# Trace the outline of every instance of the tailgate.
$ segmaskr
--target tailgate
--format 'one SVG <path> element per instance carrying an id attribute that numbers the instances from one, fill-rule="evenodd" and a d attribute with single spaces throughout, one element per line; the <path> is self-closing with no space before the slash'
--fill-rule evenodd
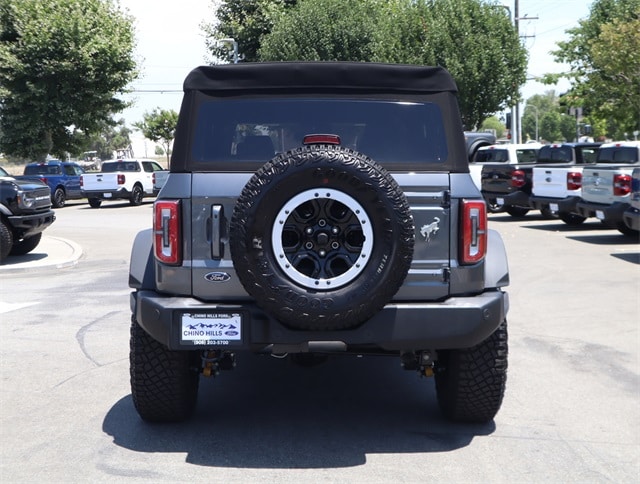
<path id="1" fill-rule="evenodd" d="M 193 176 L 191 207 L 191 231 L 192 251 L 191 255 L 193 296 L 204 300 L 215 301 L 243 300 L 249 297 L 239 281 L 232 263 L 227 230 L 237 198 L 252 174 L 228 173 L 198 173 Z M 449 293 L 449 281 L 448 274 L 450 254 L 450 209 L 448 201 L 449 174 L 426 174 L 400 175 L 395 177 L 405 193 L 410 205 L 414 219 L 415 231 L 415 244 L 412 264 L 404 284 L 396 295 L 394 300 L 434 300 L 446 297 Z"/>
<path id="2" fill-rule="evenodd" d="M 86 191 L 116 190 L 118 188 L 117 177 L 117 173 L 100 173 L 96 174 L 82 174 L 82 189 Z"/>
<path id="3" fill-rule="evenodd" d="M 596 166 L 589 168 L 585 168 L 583 172 L 582 187 L 582 197 L 584 201 L 599 204 L 611 204 L 617 201 L 623 201 L 628 200 L 629 195 L 623 196 L 614 196 L 614 177 L 617 175 L 631 175 L 633 168 L 621 168 L 617 166 Z"/>
<path id="4" fill-rule="evenodd" d="M 489 164 L 483 166 L 481 177 L 481 190 L 487 192 L 501 194 L 509 194 L 517 190 L 511 185 L 511 176 L 514 169 L 513 165 L 505 165 Z"/>
<path id="5" fill-rule="evenodd" d="M 568 190 L 567 185 L 567 174 L 570 172 L 581 172 L 583 168 L 574 166 L 570 167 L 560 167 L 536 166 L 533 170 L 533 185 L 532 192 L 535 196 L 554 198 L 565 198 L 569 196 L 579 196 L 581 190 Z"/>

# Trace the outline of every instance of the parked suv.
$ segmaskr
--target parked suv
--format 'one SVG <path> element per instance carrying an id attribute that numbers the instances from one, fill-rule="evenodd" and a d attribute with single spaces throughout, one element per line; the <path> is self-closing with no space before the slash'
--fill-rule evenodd
<path id="1" fill-rule="evenodd" d="M 134 290 L 131 296 L 130 378 L 133 402 L 140 416 L 147 421 L 176 421 L 189 417 L 195 405 L 200 377 L 235 367 L 235 353 L 248 352 L 290 357 L 294 362 L 307 363 L 329 354 L 385 355 L 398 357 L 404 368 L 435 378 L 437 398 L 444 415 L 455 421 L 486 422 L 494 417 L 502 402 L 507 368 L 507 294 L 502 290 L 509 282 L 506 253 L 499 234 L 487 228 L 486 205 L 470 176 L 454 81 L 443 68 L 343 62 L 291 63 L 253 63 L 196 68 L 186 79 L 168 178 L 155 203 L 153 228 L 137 234 L 132 250 L 129 284 Z"/>
<path id="2" fill-rule="evenodd" d="M 10 255 L 23 255 L 29 253 L 39 245 L 43 231 L 55 221 L 55 215 L 51 207 L 50 188 L 38 179 L 30 180 L 15 179 L 0 166 L 0 264 Z"/>

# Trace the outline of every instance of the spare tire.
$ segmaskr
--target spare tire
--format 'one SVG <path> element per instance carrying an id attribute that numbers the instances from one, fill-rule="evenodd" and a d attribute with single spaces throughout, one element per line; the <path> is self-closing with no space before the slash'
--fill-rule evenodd
<path id="1" fill-rule="evenodd" d="M 367 320 L 382 308 L 400 288 L 408 272 L 412 259 L 414 239 L 414 225 L 409 204 L 399 186 L 386 170 L 363 154 L 334 145 L 310 145 L 278 156 L 259 169 L 245 186 L 235 206 L 230 226 L 230 248 L 235 270 L 244 288 L 266 312 L 293 329 L 328 330 L 352 328 Z"/>

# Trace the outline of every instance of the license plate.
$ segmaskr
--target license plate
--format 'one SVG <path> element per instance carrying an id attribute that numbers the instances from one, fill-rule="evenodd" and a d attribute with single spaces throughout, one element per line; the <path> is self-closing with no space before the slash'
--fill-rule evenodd
<path id="1" fill-rule="evenodd" d="M 242 317 L 240 313 L 185 313 L 181 315 L 181 342 L 196 345 L 228 345 L 242 342 Z"/>
<path id="2" fill-rule="evenodd" d="M 598 218 L 600 220 L 605 220 L 605 216 L 603 211 L 597 210 L 596 213 L 596 218 Z"/>
<path id="3" fill-rule="evenodd" d="M 559 208 L 558 204 L 553 203 L 549 204 L 550 211 L 556 212 L 560 209 Z"/>
<path id="4" fill-rule="evenodd" d="M 111 198 L 112 196 L 112 194 L 110 193 L 103 193 L 103 197 L 106 198 Z"/>
<path id="5" fill-rule="evenodd" d="M 504 198 L 498 198 L 497 197 L 496 202 L 498 205 L 503 205 L 504 203 Z"/>

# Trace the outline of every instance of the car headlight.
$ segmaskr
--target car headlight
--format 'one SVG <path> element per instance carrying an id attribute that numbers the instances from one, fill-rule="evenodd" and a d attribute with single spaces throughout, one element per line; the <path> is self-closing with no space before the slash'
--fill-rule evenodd
<path id="1" fill-rule="evenodd" d="M 28 209 L 34 206 L 34 205 L 36 201 L 36 197 L 32 195 L 30 195 L 22 191 L 18 191 L 17 197 L 18 201 L 18 205 L 22 208 L 24 208 Z"/>

